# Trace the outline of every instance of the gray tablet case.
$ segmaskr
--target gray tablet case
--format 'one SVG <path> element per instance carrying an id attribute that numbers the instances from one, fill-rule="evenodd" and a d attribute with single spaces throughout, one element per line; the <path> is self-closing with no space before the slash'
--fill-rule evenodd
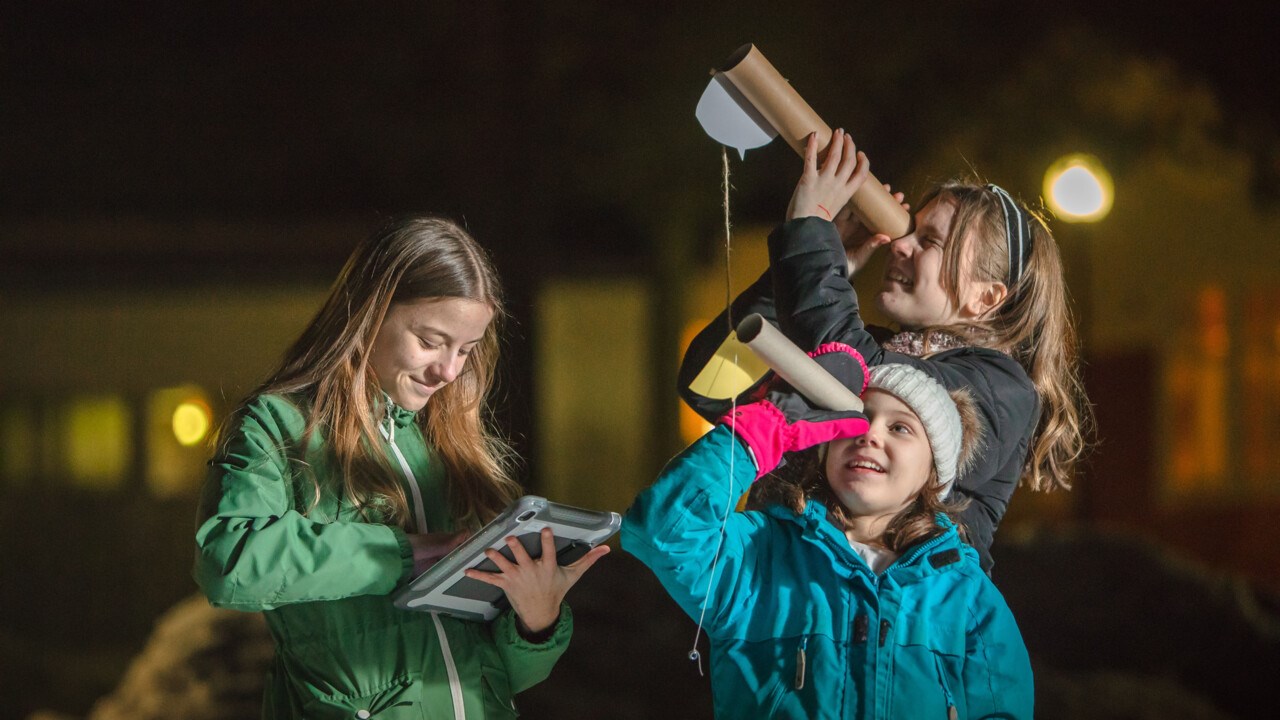
<path id="1" fill-rule="evenodd" d="M 466 577 L 464 571 L 471 568 L 491 572 L 498 571 L 496 566 L 483 552 L 492 547 L 514 562 L 513 554 L 504 541 L 509 536 L 515 535 L 533 558 L 541 557 L 542 546 L 540 532 L 545 526 L 553 529 L 558 563 L 563 566 L 572 563 L 617 532 L 621 522 L 621 516 L 615 512 L 589 510 L 558 504 L 536 496 L 523 496 L 462 545 L 455 549 L 393 596 L 393 604 L 401 609 L 437 612 L 475 621 L 490 621 L 509 606 L 502 590 L 486 583 Z"/>

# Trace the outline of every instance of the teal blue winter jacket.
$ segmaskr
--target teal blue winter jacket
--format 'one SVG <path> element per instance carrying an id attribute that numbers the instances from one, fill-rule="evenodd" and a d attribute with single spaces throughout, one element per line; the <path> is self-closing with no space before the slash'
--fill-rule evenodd
<path id="1" fill-rule="evenodd" d="M 827 517 L 827 508 L 813 500 L 801 516 L 780 506 L 729 515 L 713 579 L 712 561 L 726 508 L 746 491 L 755 473 L 751 458 L 729 430 L 720 425 L 671 461 L 653 486 L 639 495 L 622 525 L 622 546 L 650 567 L 683 610 L 697 621 L 706 596 L 704 627 L 711 640 L 711 681 L 717 718 L 911 718 L 1033 718 L 1033 680 L 1027 651 L 1006 602 L 979 566 L 975 550 L 961 542 L 953 524 L 941 518 L 947 532 L 910 549 L 878 577 L 852 549 L 844 534 Z"/>

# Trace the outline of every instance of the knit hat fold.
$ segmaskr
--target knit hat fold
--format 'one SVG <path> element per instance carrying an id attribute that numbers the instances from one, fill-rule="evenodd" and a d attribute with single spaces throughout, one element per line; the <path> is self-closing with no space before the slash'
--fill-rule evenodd
<path id="1" fill-rule="evenodd" d="M 948 496 L 957 476 L 962 449 L 963 429 L 960 412 L 947 389 L 923 371 L 907 364 L 889 364 L 871 367 L 867 389 L 878 389 L 892 394 L 908 406 L 920 419 L 930 444 L 943 498 Z"/>

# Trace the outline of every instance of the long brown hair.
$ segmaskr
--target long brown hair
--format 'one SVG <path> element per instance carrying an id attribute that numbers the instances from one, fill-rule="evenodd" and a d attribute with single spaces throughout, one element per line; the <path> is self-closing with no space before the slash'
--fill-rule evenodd
<path id="1" fill-rule="evenodd" d="M 391 304 L 427 298 L 463 298 L 484 303 L 493 310 L 493 318 L 456 379 L 435 392 L 416 419 L 426 439 L 443 461 L 449 478 L 450 513 L 460 527 L 475 526 L 492 518 L 520 493 L 511 473 L 513 455 L 508 445 L 490 430 L 485 419 L 485 401 L 494 379 L 498 353 L 500 320 L 505 315 L 498 276 L 485 252 L 465 230 L 448 219 L 426 216 L 391 221 L 357 247 L 342 270 L 322 308 L 284 356 L 279 368 L 252 394 L 300 394 L 311 403 L 303 447 L 314 432 L 321 432 L 341 473 L 333 488 L 323 488 L 317 479 L 311 508 L 326 489 L 336 490 L 361 509 L 376 508 L 382 522 L 405 527 L 410 516 L 406 494 L 383 450 L 375 414 L 384 404 L 381 388 L 369 363 L 370 350 Z"/>
<path id="2" fill-rule="evenodd" d="M 1082 457 L 1092 425 L 1092 414 L 1080 375 L 1077 334 L 1070 310 L 1059 249 L 1042 216 L 1023 205 L 1021 209 L 1031 217 L 1032 251 L 1019 283 L 1009 289 L 1005 301 L 985 317 L 954 326 L 924 329 L 927 336 L 938 331 L 959 335 L 970 343 L 1007 352 L 1025 368 L 1041 401 L 1040 417 L 1020 479 L 1034 490 L 1070 489 L 1075 464 Z M 1003 209 L 996 195 L 981 184 L 953 180 L 936 186 L 926 194 L 917 207 L 923 207 L 935 198 L 954 203 L 956 209 L 943 257 L 942 282 L 954 305 L 959 306 L 959 291 L 968 244 L 973 243 L 971 279 L 981 282 L 1008 282 L 1009 268 Z"/>

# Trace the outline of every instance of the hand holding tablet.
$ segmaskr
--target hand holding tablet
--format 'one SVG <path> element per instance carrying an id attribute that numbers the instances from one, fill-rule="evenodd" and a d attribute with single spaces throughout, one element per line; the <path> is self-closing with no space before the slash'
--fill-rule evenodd
<path id="1" fill-rule="evenodd" d="M 516 501 L 495 519 L 396 594 L 392 602 L 401 609 L 439 612 L 466 619 L 488 622 L 511 605 L 501 585 L 509 586 L 518 597 L 536 594 L 537 588 L 528 584 L 536 581 L 533 575 L 510 573 L 504 578 L 478 579 L 467 570 L 495 573 L 513 569 L 543 557 L 545 551 L 552 551 L 562 572 L 581 573 L 585 567 L 570 570 L 563 568 L 585 557 L 594 548 L 617 532 L 622 518 L 615 512 L 589 510 L 558 504 L 536 496 L 525 496 Z M 530 630 L 535 630 L 539 618 L 525 618 Z M 551 538 L 543 538 L 543 529 L 551 530 Z M 515 590 L 512 583 L 519 583 L 521 590 Z"/>
<path id="2" fill-rule="evenodd" d="M 512 535 L 504 539 L 515 558 L 515 562 L 508 561 L 504 554 L 491 548 L 484 551 L 487 558 L 497 566 L 499 572 L 489 572 L 474 568 L 465 571 L 466 577 L 500 588 L 515 612 L 524 633 L 536 635 L 545 631 L 557 622 L 565 594 L 598 559 L 609 552 L 608 545 L 598 545 L 570 564 L 562 565 L 558 561 L 555 545 L 555 534 L 549 526 L 540 530 L 541 556 L 535 559 L 525 550 L 523 544 Z"/>

